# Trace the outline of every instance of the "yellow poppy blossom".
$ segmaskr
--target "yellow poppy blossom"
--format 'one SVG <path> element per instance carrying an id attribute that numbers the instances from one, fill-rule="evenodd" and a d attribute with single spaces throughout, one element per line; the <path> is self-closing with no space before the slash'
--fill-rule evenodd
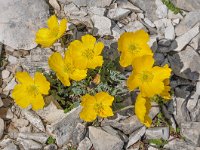
<path id="1" fill-rule="evenodd" d="M 70 51 L 72 59 L 74 60 L 75 66 L 79 68 L 80 69 L 85 69 L 87 68 L 94 69 L 99 66 L 102 66 L 103 62 L 103 57 L 101 56 L 100 55 L 104 47 L 104 44 L 101 42 L 96 42 L 96 38 L 91 35 L 87 34 L 87 35 L 82 36 L 81 40 L 83 41 L 76 40 L 70 43 L 69 48 L 68 46 L 68 51 Z"/>
<path id="2" fill-rule="evenodd" d="M 118 41 L 118 48 L 119 52 L 121 52 L 120 60 L 120 64 L 122 67 L 126 67 L 132 64 L 132 62 L 135 58 L 140 57 L 144 55 L 148 55 L 153 56 L 153 54 L 147 43 L 149 40 L 149 35 L 143 30 L 139 30 L 135 32 L 126 32 L 121 35 Z"/>
<path id="3" fill-rule="evenodd" d="M 81 112 L 80 113 L 80 118 L 85 121 L 90 122 L 94 121 L 95 120 L 97 116 L 104 118 L 106 117 L 113 116 L 113 112 L 111 108 L 112 104 L 114 100 L 114 97 L 109 95 L 108 93 L 104 92 L 100 92 L 95 95 L 96 96 L 92 96 L 88 94 L 87 94 L 81 97 L 81 106 L 83 107 Z"/>
<path id="4" fill-rule="evenodd" d="M 169 79 L 165 79 L 164 82 L 164 89 L 160 95 L 162 97 L 166 100 L 166 101 L 171 99 L 170 90 L 169 81 L 170 83 Z"/>
<path id="5" fill-rule="evenodd" d="M 66 19 L 62 19 L 59 24 L 58 21 L 58 20 L 56 16 L 54 15 L 52 15 L 48 20 L 47 22 L 48 28 L 42 28 L 37 31 L 36 36 L 35 42 L 38 44 L 39 44 L 43 47 L 49 47 L 53 45 L 60 37 L 62 37 L 66 30 L 67 26 L 67 21 Z"/>
<path id="6" fill-rule="evenodd" d="M 35 110 L 42 109 L 44 106 L 45 105 L 44 100 L 42 95 L 47 95 L 50 88 L 50 84 L 43 75 L 42 73 L 36 72 L 34 76 L 34 80 L 27 72 L 17 72 L 16 74 L 16 78 L 19 83 L 14 88 L 12 94 L 12 96 L 17 105 L 18 105 L 23 108 L 25 108 L 29 106 L 30 105 L 32 105 L 32 109 Z"/>
<path id="7" fill-rule="evenodd" d="M 129 77 L 127 81 L 127 85 L 128 87 L 131 91 L 139 87 L 141 93 L 143 97 L 154 97 L 152 96 L 157 95 L 161 94 L 164 89 L 164 83 L 163 81 L 170 78 L 171 69 L 166 64 L 164 67 L 160 67 L 156 66 L 153 67 L 154 61 L 153 57 L 151 56 L 146 55 L 146 56 L 139 57 L 134 60 L 132 64 L 133 68 L 132 74 Z"/>
<path id="8" fill-rule="evenodd" d="M 148 115 L 151 108 L 151 104 L 149 100 L 150 99 L 147 99 L 141 96 L 143 95 L 139 94 L 137 97 L 135 105 L 135 113 L 141 123 L 143 123 L 146 127 L 150 127 L 150 126 L 152 122 L 152 120 Z"/>
<path id="9" fill-rule="evenodd" d="M 64 58 L 62 57 L 60 53 L 56 52 L 51 55 L 48 61 L 50 67 L 56 74 L 59 80 L 66 86 L 70 86 L 70 79 L 77 81 L 79 81 L 85 78 L 86 78 L 87 74 L 87 70 L 79 69 L 75 68 L 73 61 L 68 51 L 64 53 L 66 54 L 65 55 Z"/>

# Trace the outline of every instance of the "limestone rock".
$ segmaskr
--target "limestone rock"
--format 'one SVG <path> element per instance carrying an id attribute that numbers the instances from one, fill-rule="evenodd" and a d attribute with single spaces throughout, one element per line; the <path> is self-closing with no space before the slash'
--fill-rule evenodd
<path id="1" fill-rule="evenodd" d="M 200 6 L 200 1 L 198 0 L 172 0 L 176 3 L 174 3 L 176 7 L 183 9 L 187 11 L 199 10 Z"/>
<path id="2" fill-rule="evenodd" d="M 110 9 L 108 12 L 107 17 L 114 20 L 119 20 L 124 18 L 128 16 L 128 15 L 131 11 L 127 9 L 121 8 L 112 8 L 114 9 Z"/>
<path id="3" fill-rule="evenodd" d="M 17 141 L 21 143 L 21 144 L 25 150 L 37 149 L 41 149 L 42 147 L 42 145 L 32 140 L 22 139 L 23 138 L 18 138 Z"/>
<path id="4" fill-rule="evenodd" d="M 87 137 L 83 139 L 79 144 L 77 150 L 90 150 L 92 146 L 92 144 L 89 138 L 87 138 Z"/>
<path id="5" fill-rule="evenodd" d="M 23 133 L 19 133 L 18 137 L 24 139 L 33 140 L 40 143 L 45 144 L 48 138 L 48 136 L 44 133 L 31 133 L 25 132 Z"/>
<path id="6" fill-rule="evenodd" d="M 44 27 L 45 24 L 48 16 L 49 8 L 45 1 L 37 0 L 31 1 L 33 0 L 14 0 L 16 1 L 11 0 L 7 0 L 5 1 L 1 1 L 0 10 L 0 21 L 1 19 L 0 26 L 0 42 L 4 43 L 6 45 L 10 46 L 15 49 L 20 49 L 29 50 L 37 46 L 38 45 L 34 42 L 35 38 L 35 34 L 38 29 L 39 28 Z"/>
<path id="7" fill-rule="evenodd" d="M 153 127 L 155 128 L 151 128 L 147 129 L 145 134 L 148 140 L 149 139 L 160 139 L 161 138 L 165 140 L 168 140 L 169 136 L 169 127 Z"/>
<path id="8" fill-rule="evenodd" d="M 122 140 L 115 136 L 111 135 L 100 129 L 90 126 L 89 129 L 89 137 L 92 143 L 95 150 L 121 150 L 123 148 L 124 142 Z"/>
<path id="9" fill-rule="evenodd" d="M 4 131 L 4 120 L 0 118 L 0 140 L 2 138 Z"/>

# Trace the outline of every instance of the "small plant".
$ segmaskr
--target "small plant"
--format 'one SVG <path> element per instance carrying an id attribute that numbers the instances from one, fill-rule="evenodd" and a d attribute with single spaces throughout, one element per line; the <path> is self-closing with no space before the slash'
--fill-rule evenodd
<path id="1" fill-rule="evenodd" d="M 171 9 L 171 11 L 175 13 L 173 14 L 178 14 L 178 13 L 182 14 L 182 13 L 181 9 L 175 6 L 171 1 L 172 0 L 162 0 L 163 4 L 165 4 L 170 11 Z"/>
<path id="2" fill-rule="evenodd" d="M 157 148 L 163 148 L 165 144 L 166 145 L 168 142 L 168 141 L 161 139 L 149 139 L 148 142 L 150 144 L 156 145 Z"/>
<path id="3" fill-rule="evenodd" d="M 47 144 L 54 144 L 56 141 L 51 135 L 47 140 Z"/>

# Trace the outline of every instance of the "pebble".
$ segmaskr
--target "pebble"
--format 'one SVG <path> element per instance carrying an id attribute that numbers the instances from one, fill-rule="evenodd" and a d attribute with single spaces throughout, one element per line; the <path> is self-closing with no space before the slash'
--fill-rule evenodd
<path id="1" fill-rule="evenodd" d="M 31 140 L 33 140 L 40 143 L 45 144 L 48 138 L 47 134 L 43 133 L 33 133 L 23 132 L 25 133 L 22 132 L 18 134 L 18 138 L 26 139 Z"/>
<path id="2" fill-rule="evenodd" d="M 4 120 L 0 118 L 0 140 L 2 138 L 4 131 Z"/>
<path id="3" fill-rule="evenodd" d="M 3 70 L 2 73 L 2 79 L 5 79 L 9 77 L 10 73 L 8 70 Z"/>
<path id="4" fill-rule="evenodd" d="M 80 123 L 78 123 L 74 130 L 72 137 L 73 137 L 72 140 L 74 144 L 75 145 L 76 145 L 81 142 L 84 138 L 86 133 L 86 129 L 85 125 L 84 125 Z"/>
<path id="5" fill-rule="evenodd" d="M 127 17 L 128 15 L 131 11 L 127 9 L 121 8 L 113 8 L 115 9 L 110 9 L 108 12 L 107 17 L 114 20 L 119 20 Z"/>
<path id="6" fill-rule="evenodd" d="M 161 0 L 155 0 L 155 3 L 157 7 L 156 12 L 157 17 L 161 19 L 164 18 L 166 18 L 168 14 L 168 7 L 167 9 L 166 5 L 163 4 Z"/>
<path id="7" fill-rule="evenodd" d="M 4 104 L 0 96 L 0 106 L 1 108 Z"/>
<path id="8" fill-rule="evenodd" d="M 149 26 L 154 28 L 155 26 L 155 24 L 151 22 L 148 18 L 144 18 L 144 22 L 149 25 Z"/>
<path id="9" fill-rule="evenodd" d="M 161 138 L 165 140 L 168 140 L 169 136 L 169 127 L 156 127 L 152 128 L 149 128 L 147 129 L 145 134 L 148 140 L 149 139 L 161 139 Z"/>
<path id="10" fill-rule="evenodd" d="M 46 146 L 45 145 L 44 150 L 57 150 L 58 148 L 56 144 L 50 144 Z"/>
<path id="11" fill-rule="evenodd" d="M 17 58 L 11 55 L 9 55 L 8 58 L 9 63 L 13 65 L 16 65 L 18 61 Z"/>
<path id="12" fill-rule="evenodd" d="M 35 149 L 36 150 L 42 149 L 42 145 L 32 140 L 25 139 L 19 138 L 17 138 L 17 141 L 20 142 L 20 143 L 23 147 L 25 150 Z"/>
<path id="13" fill-rule="evenodd" d="M 92 144 L 89 138 L 85 137 L 79 144 L 77 150 L 90 150 L 92 146 Z"/>

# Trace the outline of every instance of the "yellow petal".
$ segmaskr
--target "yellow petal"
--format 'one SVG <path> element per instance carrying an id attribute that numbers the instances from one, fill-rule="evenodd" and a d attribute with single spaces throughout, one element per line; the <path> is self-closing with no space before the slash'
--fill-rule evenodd
<path id="1" fill-rule="evenodd" d="M 140 122 L 144 124 L 145 126 L 150 127 L 151 123 L 152 123 L 152 119 L 148 116 L 151 106 L 151 102 L 150 104 L 149 100 L 146 99 L 141 96 L 141 94 L 139 94 L 136 100 L 135 107 L 135 113 L 136 115 L 140 121 Z"/>
<path id="2" fill-rule="evenodd" d="M 94 109 L 93 107 L 86 107 L 82 109 L 80 113 L 80 118 L 85 121 L 90 122 L 94 121 L 96 119 L 97 115 L 97 114 Z"/>
<path id="3" fill-rule="evenodd" d="M 94 46 L 96 42 L 96 38 L 91 35 L 87 34 L 83 36 L 82 35 L 81 39 L 83 43 L 87 48 L 92 50 L 93 48 L 94 50 Z"/>
<path id="4" fill-rule="evenodd" d="M 103 62 L 103 57 L 101 56 L 95 56 L 92 60 L 88 60 L 87 67 L 87 68 L 94 69 L 97 67 L 98 67 L 102 66 Z"/>
<path id="5" fill-rule="evenodd" d="M 154 58 L 152 56 L 146 55 L 145 56 L 139 57 L 134 60 L 133 59 L 132 65 L 134 69 L 134 72 L 137 73 L 142 73 L 143 71 L 147 71 L 152 69 L 154 62 Z"/>
<path id="6" fill-rule="evenodd" d="M 124 53 L 121 53 L 120 60 L 119 62 L 122 67 L 126 67 L 132 64 L 133 58 L 132 54 L 126 52 L 122 52 Z"/>
<path id="7" fill-rule="evenodd" d="M 59 30 L 58 34 L 58 38 L 60 38 L 65 32 L 67 28 L 67 20 L 66 19 L 62 19 L 60 22 Z"/>
<path id="8" fill-rule="evenodd" d="M 85 106 L 89 105 L 94 106 L 94 105 L 96 102 L 96 101 L 95 97 L 88 94 L 87 94 L 81 97 L 81 106 L 87 107 Z"/>
<path id="9" fill-rule="evenodd" d="M 39 72 L 36 72 L 34 78 L 35 85 L 36 85 L 39 90 L 40 93 L 43 94 L 47 95 L 50 88 L 50 83 L 48 82 L 43 74 Z"/>
<path id="10" fill-rule="evenodd" d="M 17 105 L 18 105 L 23 108 L 25 108 L 29 106 L 30 104 L 30 95 L 27 94 L 27 86 L 20 84 L 19 84 L 15 86 L 12 92 L 12 97 Z"/>
<path id="11" fill-rule="evenodd" d="M 104 44 L 101 42 L 97 42 L 99 43 L 96 43 L 94 47 L 94 51 L 95 55 L 100 55 L 101 54 L 103 49 L 104 49 Z"/>
<path id="12" fill-rule="evenodd" d="M 112 109 L 108 106 L 107 105 L 102 107 L 104 108 L 102 109 L 98 112 L 98 116 L 102 117 L 103 118 L 109 117 L 114 115 Z"/>
<path id="13" fill-rule="evenodd" d="M 149 37 L 148 33 L 143 30 L 139 30 L 134 33 L 135 35 L 134 36 L 136 41 L 142 41 L 143 43 L 147 43 L 149 41 Z"/>
<path id="14" fill-rule="evenodd" d="M 50 56 L 50 57 L 48 61 L 48 63 L 51 69 L 56 72 L 60 72 L 59 73 L 63 71 L 64 66 L 64 62 L 62 57 L 60 53 L 56 52 L 54 53 Z"/>
<path id="15" fill-rule="evenodd" d="M 71 75 L 70 73 L 70 78 L 76 81 L 79 81 L 86 78 L 87 74 L 87 70 L 85 70 L 75 69 Z"/>
<path id="16" fill-rule="evenodd" d="M 165 67 L 159 67 L 157 66 L 153 67 L 154 77 L 155 75 L 157 79 L 163 81 L 166 79 L 169 79 L 171 74 L 171 70 L 168 66 L 168 65 L 163 66 Z"/>
<path id="17" fill-rule="evenodd" d="M 30 84 L 34 84 L 34 82 L 31 76 L 26 72 L 17 72 L 15 76 L 18 82 L 20 82 L 20 83 L 29 85 Z"/>
<path id="18" fill-rule="evenodd" d="M 38 94 L 38 96 L 37 94 L 31 102 L 33 111 L 34 110 L 36 110 L 43 109 L 44 105 L 45 105 L 44 100 L 42 96 L 43 95 Z"/>
<path id="19" fill-rule="evenodd" d="M 58 29 L 59 26 L 57 17 L 54 15 L 53 15 L 48 19 L 47 24 L 50 30 L 55 30 L 56 27 Z"/>
<path id="20" fill-rule="evenodd" d="M 71 84 L 69 79 L 69 75 L 66 73 L 61 73 L 57 72 L 56 75 L 61 82 L 62 82 L 64 86 L 70 86 Z"/>
<path id="21" fill-rule="evenodd" d="M 131 75 L 129 77 L 127 81 L 127 85 L 130 91 L 132 91 L 139 87 L 141 84 L 141 82 L 138 77 L 134 72 L 134 70 Z"/>
<path id="22" fill-rule="evenodd" d="M 36 34 L 36 38 L 35 41 L 36 43 L 41 45 L 43 47 L 51 47 L 49 46 L 53 45 L 53 43 L 57 40 L 55 36 L 52 36 L 52 33 L 49 29 L 45 28 L 41 28 L 41 30 L 40 28 Z"/>
<path id="23" fill-rule="evenodd" d="M 134 39 L 134 33 L 132 32 L 126 32 L 122 34 L 121 34 L 120 38 L 118 40 L 118 50 L 121 52 L 127 51 L 129 47 L 129 43 L 130 44 L 133 39 L 134 41 L 133 37 Z"/>
<path id="24" fill-rule="evenodd" d="M 95 96 L 97 103 L 102 103 L 104 105 L 108 106 L 112 106 L 113 100 L 114 102 L 114 97 L 105 92 L 100 92 L 95 95 Z"/>

